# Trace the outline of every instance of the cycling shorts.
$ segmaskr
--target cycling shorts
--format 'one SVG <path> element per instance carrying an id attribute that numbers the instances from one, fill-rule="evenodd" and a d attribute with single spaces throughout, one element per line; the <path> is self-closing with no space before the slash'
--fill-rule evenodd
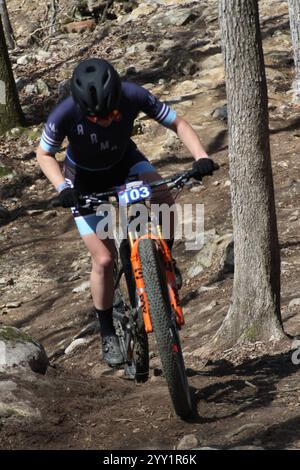
<path id="1" fill-rule="evenodd" d="M 112 168 L 104 171 L 96 172 L 87 171 L 71 166 L 69 162 L 65 163 L 64 171 L 65 179 L 81 194 L 89 194 L 95 192 L 104 192 L 115 186 L 123 185 L 128 177 L 146 172 L 156 172 L 155 168 L 137 148 L 131 148 L 129 153 L 124 155 L 122 161 Z M 88 209 L 81 208 L 79 209 L 72 208 L 72 213 L 80 235 L 83 236 L 95 233 L 98 224 L 103 217 Z"/>

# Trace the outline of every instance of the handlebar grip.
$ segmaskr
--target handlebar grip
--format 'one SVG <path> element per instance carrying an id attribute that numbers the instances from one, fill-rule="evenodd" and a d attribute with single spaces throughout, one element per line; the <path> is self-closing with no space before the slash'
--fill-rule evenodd
<path id="1" fill-rule="evenodd" d="M 190 178 L 194 176 L 194 175 L 199 173 L 198 172 L 196 169 L 194 169 L 190 170 L 187 174 L 187 177 Z M 220 166 L 219 164 L 213 161 L 214 167 L 213 171 L 215 171 L 219 170 Z M 203 173 L 202 177 L 208 176 L 204 174 Z M 209 174 L 207 175 L 212 175 L 212 172 Z"/>

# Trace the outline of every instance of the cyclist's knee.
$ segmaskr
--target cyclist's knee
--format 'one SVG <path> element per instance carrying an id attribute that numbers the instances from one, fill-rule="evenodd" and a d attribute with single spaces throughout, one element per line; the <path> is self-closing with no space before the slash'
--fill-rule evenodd
<path id="1" fill-rule="evenodd" d="M 96 255 L 92 255 L 92 270 L 98 274 L 102 274 L 113 269 L 114 261 L 114 259 L 112 255 L 108 254 L 100 254 Z"/>

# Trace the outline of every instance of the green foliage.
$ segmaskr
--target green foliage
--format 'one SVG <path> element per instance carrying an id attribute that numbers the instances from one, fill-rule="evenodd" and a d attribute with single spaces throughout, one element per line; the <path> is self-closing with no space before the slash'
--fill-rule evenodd
<path id="1" fill-rule="evenodd" d="M 0 340 L 7 341 L 11 341 L 15 343 L 19 342 L 36 344 L 34 340 L 27 334 L 21 331 L 16 328 L 8 326 L 2 326 L 0 329 Z"/>
<path id="2" fill-rule="evenodd" d="M 12 174 L 12 171 L 8 168 L 1 166 L 0 167 L 0 179 L 4 177 L 6 177 Z"/>

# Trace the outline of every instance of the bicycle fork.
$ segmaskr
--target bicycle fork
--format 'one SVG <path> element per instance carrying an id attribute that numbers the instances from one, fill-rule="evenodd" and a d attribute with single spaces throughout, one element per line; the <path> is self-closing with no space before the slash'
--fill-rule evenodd
<path id="1" fill-rule="evenodd" d="M 162 260 L 164 265 L 166 276 L 166 280 L 171 310 L 175 315 L 176 323 L 179 329 L 184 325 L 184 319 L 182 309 L 179 298 L 178 291 L 176 287 L 176 282 L 175 273 L 173 267 L 172 259 L 170 250 L 167 244 L 162 237 L 154 235 L 152 233 L 142 236 L 135 240 L 129 237 L 131 248 L 131 261 L 132 269 L 135 280 L 137 292 L 139 298 L 139 302 L 143 317 L 146 333 L 152 333 L 153 329 L 149 308 L 147 296 L 144 283 L 141 265 L 139 256 L 138 247 L 140 241 L 146 238 L 150 238 L 155 241 L 162 256 Z"/>

